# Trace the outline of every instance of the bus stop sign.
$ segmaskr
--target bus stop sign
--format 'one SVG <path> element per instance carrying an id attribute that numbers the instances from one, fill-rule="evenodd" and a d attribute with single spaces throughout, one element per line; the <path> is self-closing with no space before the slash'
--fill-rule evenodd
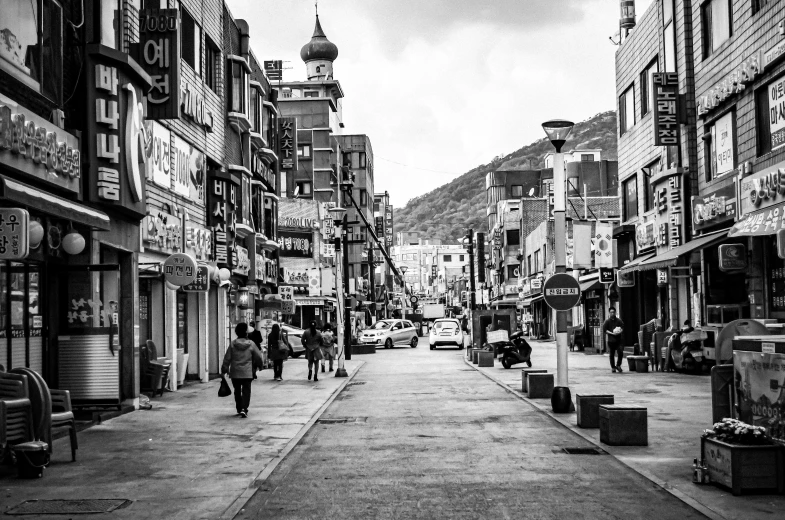
<path id="1" fill-rule="evenodd" d="M 562 273 L 554 275 L 547 279 L 543 287 L 544 299 L 547 305 L 553 309 L 559 311 L 566 311 L 574 307 L 579 303 L 581 294 L 580 285 L 575 278 L 567 274 Z"/>

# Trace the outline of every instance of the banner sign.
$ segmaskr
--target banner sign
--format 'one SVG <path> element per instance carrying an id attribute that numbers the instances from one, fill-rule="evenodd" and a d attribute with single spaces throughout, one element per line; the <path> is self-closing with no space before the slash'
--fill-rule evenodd
<path id="1" fill-rule="evenodd" d="M 173 181 L 173 189 L 176 193 L 185 197 L 197 205 L 204 205 L 205 197 L 204 183 L 206 174 L 206 158 L 204 154 L 175 134 L 173 144 L 171 166 Z"/>
<path id="2" fill-rule="evenodd" d="M 785 355 L 780 354 L 740 351 L 734 351 L 734 389 L 736 393 L 737 407 L 739 414 L 738 419 L 751 425 L 764 427 L 773 440 L 781 443 L 785 442 L 785 395 L 783 391 L 785 387 Z"/>
<path id="3" fill-rule="evenodd" d="M 28 237 L 29 229 L 29 214 L 27 210 L 19 208 L 2 208 L 0 211 L 0 259 L 7 260 L 18 260 L 26 258 L 29 253 L 29 241 Z"/>
<path id="4" fill-rule="evenodd" d="M 180 66 L 179 41 L 179 13 L 177 9 L 144 9 L 139 12 L 139 42 L 137 50 L 137 60 L 151 77 L 152 87 L 147 96 L 148 119 L 155 120 L 178 119 L 180 115 L 179 108 L 179 72 Z"/>
<path id="5" fill-rule="evenodd" d="M 735 155 L 735 150 L 733 128 L 733 112 L 729 112 L 717 120 L 711 128 L 711 136 L 712 140 L 711 145 L 712 155 L 711 159 L 714 164 L 714 172 L 717 177 L 726 174 L 734 169 Z"/>
<path id="6" fill-rule="evenodd" d="M 297 141 L 297 118 L 279 118 L 279 130 L 280 156 L 279 160 L 281 170 L 292 170 L 296 172 L 298 168 Z"/>
<path id="7" fill-rule="evenodd" d="M 785 78 L 781 78 L 768 86 L 769 127 L 770 134 L 771 150 L 774 150 L 785 145 Z"/>
<path id="8" fill-rule="evenodd" d="M 754 211 L 785 202 L 785 160 L 745 177 L 739 177 L 740 209 L 740 215 L 745 216 Z"/>
<path id="9" fill-rule="evenodd" d="M 283 267 L 283 283 L 291 285 L 309 285 L 309 278 L 308 269 L 295 269 Z"/>
<path id="10" fill-rule="evenodd" d="M 655 131 L 654 146 L 670 146 L 679 144 L 680 130 L 678 103 L 678 74 L 674 72 L 653 73 L 654 99 L 654 127 Z"/>
<path id="11" fill-rule="evenodd" d="M 143 221 L 143 225 L 141 230 L 144 247 L 151 250 L 170 254 L 181 251 L 182 245 L 182 219 L 158 209 L 150 208 Z"/>
<path id="12" fill-rule="evenodd" d="M 291 232 L 282 230 L 279 230 L 278 236 L 279 250 L 279 256 L 284 257 L 313 258 L 313 237 L 312 233 Z"/>
<path id="13" fill-rule="evenodd" d="M 692 197 L 692 211 L 693 229 L 697 231 L 725 222 L 735 220 L 737 209 L 736 188 L 735 184 L 730 184 L 724 187 L 719 188 L 705 195 L 697 197 Z"/>
<path id="14" fill-rule="evenodd" d="M 149 120 L 145 122 L 147 137 L 149 141 L 145 150 L 145 157 L 146 175 L 148 180 L 161 187 L 170 190 L 172 186 L 171 179 L 171 151 L 170 147 L 171 139 L 171 132 L 160 124 Z"/>
<path id="15" fill-rule="evenodd" d="M 725 100 L 731 96 L 744 90 L 746 84 L 752 82 L 760 72 L 761 66 L 761 51 L 759 50 L 746 59 L 730 73 L 696 100 L 697 106 L 697 114 L 701 116 L 705 115 L 719 106 Z"/>
<path id="16" fill-rule="evenodd" d="M 197 266 L 197 272 L 196 277 L 193 282 L 182 286 L 183 291 L 188 292 L 205 292 L 209 290 L 210 281 L 209 278 L 209 268 L 203 265 Z"/>

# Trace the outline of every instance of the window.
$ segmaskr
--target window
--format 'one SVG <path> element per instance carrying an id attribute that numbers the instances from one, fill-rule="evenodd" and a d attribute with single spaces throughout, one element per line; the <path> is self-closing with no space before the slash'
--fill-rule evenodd
<path id="1" fill-rule="evenodd" d="M 118 0 L 105 0 L 96 4 L 99 5 L 100 27 L 100 43 L 105 46 L 115 49 L 121 48 L 120 41 L 120 36 L 121 32 L 119 29 L 122 23 L 122 15 L 118 8 Z"/>
<path id="2" fill-rule="evenodd" d="M 205 56 L 204 81 L 209 88 L 218 94 L 219 78 L 218 80 L 220 52 L 217 46 L 205 34 L 205 45 L 206 49 Z"/>
<path id="3" fill-rule="evenodd" d="M 318 91 L 308 90 L 307 89 L 304 93 L 304 97 L 309 98 L 316 98 L 320 97 Z"/>
<path id="4" fill-rule="evenodd" d="M 0 0 L 0 33 L 6 40 L 0 48 L 0 68 L 8 73 L 32 89 L 38 91 L 51 100 L 60 103 L 62 95 L 62 9 L 59 3 L 52 0 L 34 0 L 23 2 L 16 0 Z M 38 29 L 38 20 L 42 21 L 40 35 Z M 11 39 L 15 40 L 15 45 L 10 45 Z"/>
<path id="5" fill-rule="evenodd" d="M 452 255 L 444 255 L 443 261 L 446 262 L 452 262 Z"/>
<path id="6" fill-rule="evenodd" d="M 538 272 L 542 270 L 540 266 L 541 258 L 541 253 L 540 249 L 539 249 L 534 252 L 534 266 L 535 272 Z"/>
<path id="7" fill-rule="evenodd" d="M 708 154 L 706 158 L 706 178 L 709 180 L 720 177 L 732 171 L 735 167 L 735 143 L 734 112 L 730 112 L 717 119 L 709 128 L 709 145 L 704 147 Z"/>
<path id="8" fill-rule="evenodd" d="M 309 158 L 311 155 L 311 146 L 306 144 L 304 145 L 299 145 L 298 147 L 297 154 L 298 152 L 298 157 L 303 158 Z"/>
<path id="9" fill-rule="evenodd" d="M 261 93 L 257 88 L 253 87 L 250 90 L 249 119 L 251 123 L 250 131 L 258 133 L 261 131 Z"/>
<path id="10" fill-rule="evenodd" d="M 527 255 L 527 273 L 528 275 L 532 275 L 533 274 L 532 267 L 532 257 L 531 255 Z"/>
<path id="11" fill-rule="evenodd" d="M 521 198 L 523 195 L 523 189 L 522 185 L 513 185 L 511 188 L 511 194 L 512 198 Z"/>
<path id="12" fill-rule="evenodd" d="M 366 191 L 364 190 L 360 190 L 360 206 L 363 207 L 367 207 L 368 201 L 368 195 Z"/>
<path id="13" fill-rule="evenodd" d="M 641 74 L 640 79 L 641 105 L 641 115 L 642 117 L 648 113 L 654 106 L 654 98 L 653 75 L 658 72 L 658 63 L 656 57 Z"/>
<path id="14" fill-rule="evenodd" d="M 359 155 L 359 168 L 367 168 L 367 157 L 365 152 L 360 152 Z"/>
<path id="15" fill-rule="evenodd" d="M 311 196 L 311 182 L 301 182 L 296 182 L 296 189 L 298 192 L 298 196 Z"/>
<path id="16" fill-rule="evenodd" d="M 654 208 L 654 194 L 653 189 L 650 183 L 651 176 L 652 176 L 659 170 L 659 161 L 657 161 L 643 169 L 644 207 L 645 212 Z"/>
<path id="17" fill-rule="evenodd" d="M 663 0 L 662 4 L 663 8 L 663 23 L 667 23 L 673 20 L 673 0 Z"/>
<path id="18" fill-rule="evenodd" d="M 202 56 L 201 33 L 201 28 L 185 9 L 181 9 L 181 57 L 193 69 L 197 76 L 201 76 L 201 60 Z"/>
<path id="19" fill-rule="evenodd" d="M 519 274 L 519 270 L 518 266 L 514 265 L 511 265 L 507 266 L 507 278 L 509 279 L 513 278 L 517 278 Z"/>
<path id="20" fill-rule="evenodd" d="M 638 216 L 638 205 L 637 182 L 637 175 L 633 175 L 623 183 L 623 208 L 624 212 L 623 216 L 624 220 L 629 220 Z"/>
<path id="21" fill-rule="evenodd" d="M 730 37 L 731 33 L 730 0 L 709 0 L 701 6 L 702 31 L 703 41 L 703 54 L 704 58 L 708 56 L 725 42 Z"/>
<path id="22" fill-rule="evenodd" d="M 752 3 L 752 13 L 754 14 L 761 10 L 762 9 L 770 3 L 769 0 L 753 0 Z"/>
<path id="23" fill-rule="evenodd" d="M 459 255 L 459 262 L 464 262 L 465 260 L 465 255 Z"/>
<path id="24" fill-rule="evenodd" d="M 239 60 L 229 59 L 228 64 L 230 79 L 229 102 L 229 111 L 237 113 L 246 113 L 246 109 L 248 92 L 248 79 L 246 70 L 244 66 L 244 62 Z"/>
<path id="25" fill-rule="evenodd" d="M 634 99 L 634 86 L 632 85 L 619 97 L 619 111 L 620 131 L 620 135 L 622 135 L 635 125 L 635 112 L 634 108 L 635 104 Z"/>
<path id="26" fill-rule="evenodd" d="M 520 235 L 519 230 L 515 229 L 511 230 L 506 230 L 506 242 L 508 246 L 516 246 L 520 245 Z"/>
<path id="27" fill-rule="evenodd" d="M 581 162 L 590 162 L 594 161 L 594 155 L 592 154 L 581 154 L 580 159 Z"/>

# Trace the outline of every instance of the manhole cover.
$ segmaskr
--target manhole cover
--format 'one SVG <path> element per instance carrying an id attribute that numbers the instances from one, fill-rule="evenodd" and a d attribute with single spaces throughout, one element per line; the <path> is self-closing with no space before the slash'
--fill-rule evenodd
<path id="1" fill-rule="evenodd" d="M 661 391 L 652 389 L 639 389 L 635 390 L 630 390 L 629 393 L 642 394 L 652 394 L 661 393 Z"/>
<path id="2" fill-rule="evenodd" d="M 86 499 L 84 500 L 31 500 L 24 502 L 5 512 L 6 515 L 58 514 L 84 514 L 107 513 L 130 504 L 132 501 L 125 499 Z"/>
<path id="3" fill-rule="evenodd" d="M 606 454 L 605 451 L 598 448 L 590 447 L 565 447 L 560 450 L 555 450 L 556 452 L 560 451 L 570 455 L 599 455 Z"/>
<path id="4" fill-rule="evenodd" d="M 367 421 L 367 417 L 346 417 L 342 418 L 330 418 L 320 419 L 316 422 L 327 425 L 334 424 L 360 423 L 364 423 Z"/>
<path id="5" fill-rule="evenodd" d="M 350 386 L 363 385 L 367 383 L 366 381 L 359 381 L 357 382 L 351 382 L 346 386 Z"/>

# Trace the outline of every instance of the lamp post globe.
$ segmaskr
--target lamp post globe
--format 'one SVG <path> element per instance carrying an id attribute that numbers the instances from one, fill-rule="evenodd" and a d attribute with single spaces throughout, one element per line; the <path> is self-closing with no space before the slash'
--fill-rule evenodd
<path id="1" fill-rule="evenodd" d="M 561 119 L 554 119 L 542 123 L 542 126 L 549 139 L 556 149 L 556 153 L 560 153 L 562 147 L 565 143 L 574 126 L 574 123 L 570 121 Z"/>

